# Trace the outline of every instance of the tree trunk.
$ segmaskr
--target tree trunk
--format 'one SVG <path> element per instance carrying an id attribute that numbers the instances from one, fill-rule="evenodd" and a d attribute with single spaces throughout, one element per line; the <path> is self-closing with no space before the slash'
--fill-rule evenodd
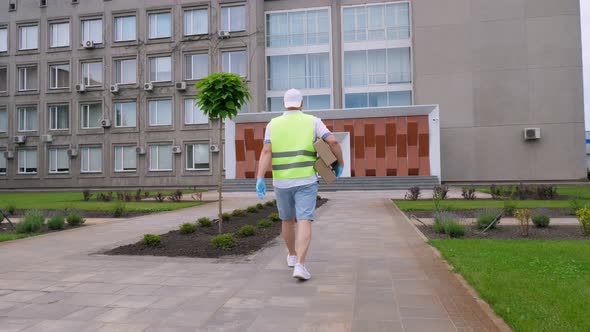
<path id="1" fill-rule="evenodd" d="M 222 232 L 222 221 L 223 223 L 222 214 L 222 192 L 223 170 L 223 156 L 224 158 L 223 151 L 223 129 L 222 131 L 223 122 L 221 118 L 219 118 L 219 144 L 218 142 L 219 151 L 218 170 L 219 168 L 218 187 L 218 208 L 219 206 L 218 215 L 218 233 L 221 234 Z"/>

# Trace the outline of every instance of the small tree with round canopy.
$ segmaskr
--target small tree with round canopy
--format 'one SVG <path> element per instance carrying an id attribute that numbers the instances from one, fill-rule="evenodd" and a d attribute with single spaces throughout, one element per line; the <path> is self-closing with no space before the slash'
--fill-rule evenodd
<path id="1" fill-rule="evenodd" d="M 219 124 L 219 139 L 218 143 L 220 148 L 218 168 L 219 170 L 218 187 L 219 195 L 219 208 L 218 215 L 219 225 L 218 230 L 221 235 L 222 231 L 222 188 L 223 150 L 222 146 L 223 138 L 223 130 L 222 128 L 224 119 L 231 119 L 237 115 L 239 111 L 250 99 L 250 92 L 242 77 L 236 74 L 230 73 L 214 73 L 198 81 L 196 84 L 198 91 L 195 101 L 196 104 L 210 120 L 217 120 Z"/>

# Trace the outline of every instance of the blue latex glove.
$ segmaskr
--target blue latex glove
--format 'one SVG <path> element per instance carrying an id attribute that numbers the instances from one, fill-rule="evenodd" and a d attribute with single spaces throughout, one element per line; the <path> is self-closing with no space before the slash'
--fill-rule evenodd
<path id="1" fill-rule="evenodd" d="M 337 178 L 340 178 L 343 172 L 344 168 L 344 166 L 339 164 L 337 164 L 335 168 L 335 173 Z"/>
<path id="2" fill-rule="evenodd" d="M 263 178 L 258 178 L 256 184 L 256 189 L 258 196 L 261 200 L 263 199 L 266 193 L 266 186 Z"/>

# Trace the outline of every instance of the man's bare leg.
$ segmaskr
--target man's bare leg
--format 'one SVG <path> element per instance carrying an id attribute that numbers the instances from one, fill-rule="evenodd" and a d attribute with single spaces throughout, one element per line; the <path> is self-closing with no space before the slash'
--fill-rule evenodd
<path id="1" fill-rule="evenodd" d="M 294 229 L 295 221 L 296 220 L 292 219 L 290 220 L 286 220 L 282 221 L 282 237 L 285 242 L 287 248 L 290 256 L 295 256 L 297 255 L 295 247 L 295 231 Z"/>
<path id="2" fill-rule="evenodd" d="M 298 220 L 297 224 L 297 250 L 296 248 L 298 259 L 298 263 L 304 264 L 311 240 L 312 234 L 311 221 L 307 220 Z"/>

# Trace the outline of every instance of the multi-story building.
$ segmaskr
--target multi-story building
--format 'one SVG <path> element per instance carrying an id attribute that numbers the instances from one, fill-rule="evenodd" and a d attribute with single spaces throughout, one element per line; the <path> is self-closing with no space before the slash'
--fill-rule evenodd
<path id="1" fill-rule="evenodd" d="M 194 105 L 195 82 L 212 72 L 226 71 L 242 74 L 253 95 L 242 115 L 227 126 L 228 153 L 224 162 L 231 177 L 252 177 L 265 121 L 282 108 L 282 94 L 290 87 L 302 89 L 306 109 L 319 110 L 334 132 L 344 132 L 351 176 L 438 175 L 443 181 L 572 180 L 585 178 L 583 104 L 579 0 L 547 1 L 414 0 L 410 1 L 328 0 L 269 1 L 257 0 L 5 0 L 0 6 L 0 188 L 175 187 L 216 185 L 218 152 L 226 143 L 217 141 L 218 128 Z M 534 138 L 540 133 L 540 139 L 524 140 L 525 128 Z M 434 108 L 414 105 L 439 105 Z"/>

